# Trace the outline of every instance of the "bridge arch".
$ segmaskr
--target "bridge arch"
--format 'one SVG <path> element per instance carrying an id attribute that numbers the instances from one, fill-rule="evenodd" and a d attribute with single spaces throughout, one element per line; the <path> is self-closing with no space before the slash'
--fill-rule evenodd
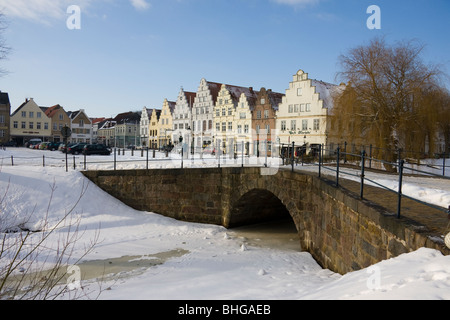
<path id="1" fill-rule="evenodd" d="M 260 188 L 255 188 L 246 192 L 235 201 L 231 205 L 228 218 L 228 224 L 230 228 L 245 225 L 276 220 L 284 219 L 292 216 L 281 199 L 276 195 L 270 191 Z"/>

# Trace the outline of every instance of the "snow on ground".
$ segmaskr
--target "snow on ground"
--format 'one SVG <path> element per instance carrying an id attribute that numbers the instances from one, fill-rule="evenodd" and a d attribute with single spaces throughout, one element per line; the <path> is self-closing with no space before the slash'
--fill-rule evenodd
<path id="1" fill-rule="evenodd" d="M 79 171 L 82 157 L 77 158 L 77 171 L 71 168 L 66 172 L 63 155 L 59 152 L 18 149 L 0 151 L 3 162 L 0 174 L 1 225 L 11 228 L 18 225 L 35 230 L 42 227 L 42 220 L 47 219 L 50 226 L 55 224 L 77 203 L 71 215 L 78 224 L 78 231 L 83 235 L 76 243 L 70 261 L 74 262 L 85 253 L 86 245 L 96 240 L 95 248 L 83 260 L 81 284 L 89 293 L 87 297 L 97 298 L 97 291 L 102 290 L 98 299 L 207 300 L 241 300 L 356 299 L 450 299 L 450 258 L 437 251 L 425 248 L 381 262 L 369 268 L 349 273 L 343 276 L 321 268 L 308 253 L 295 250 L 291 246 L 273 247 L 245 237 L 234 231 L 218 226 L 181 222 L 152 213 L 137 211 L 126 206 L 87 181 Z M 420 189 L 424 192 L 423 199 L 431 198 L 434 203 L 449 204 L 450 188 L 448 181 L 441 185 L 427 177 L 429 183 L 415 179 L 407 182 L 415 192 Z M 52 249 L 67 232 L 68 227 L 60 227 L 44 247 L 52 255 Z M 101 275 L 94 272 L 89 276 L 88 272 L 96 268 L 105 274 L 106 267 L 117 264 L 118 268 L 110 278 L 100 281 Z M 180 160 L 151 162 L 153 167 L 179 167 Z M 89 161 L 110 159 L 114 156 L 104 157 L 91 156 Z M 144 168 L 146 163 L 137 163 L 130 166 Z M 15 166 L 10 165 L 10 155 L 14 156 Z M 42 166 L 42 155 L 45 155 L 46 166 Z M 89 167 L 100 168 L 100 164 L 90 164 Z M 297 241 L 293 235 L 289 241 Z M 102 164 L 106 168 L 112 164 Z"/>

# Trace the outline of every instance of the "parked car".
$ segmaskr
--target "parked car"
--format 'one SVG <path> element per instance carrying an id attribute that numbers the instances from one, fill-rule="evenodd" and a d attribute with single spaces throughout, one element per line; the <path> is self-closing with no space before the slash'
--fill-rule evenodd
<path id="1" fill-rule="evenodd" d="M 70 154 L 78 155 L 78 154 L 82 153 L 83 149 L 86 144 L 87 143 L 79 143 L 68 147 L 67 149 L 67 153 Z"/>
<path id="2" fill-rule="evenodd" d="M 64 153 L 66 153 L 68 147 L 70 147 L 76 144 L 77 143 L 68 143 L 67 145 L 65 144 L 61 144 L 59 148 L 57 149 Z"/>
<path id="3" fill-rule="evenodd" d="M 26 147 L 31 149 L 35 149 L 37 145 L 38 146 L 41 142 L 42 144 L 42 140 L 40 139 L 32 139 L 26 143 L 25 146 Z"/>
<path id="4" fill-rule="evenodd" d="M 95 155 L 93 154 L 100 155 L 109 155 L 111 154 L 111 150 L 104 145 L 100 144 L 88 144 L 90 145 L 85 145 L 83 149 L 83 154 L 86 155 Z"/>
<path id="5" fill-rule="evenodd" d="M 48 142 L 43 142 L 39 144 L 38 149 L 41 150 L 46 150 L 47 148 Z"/>
<path id="6" fill-rule="evenodd" d="M 58 150 L 59 146 L 63 143 L 59 142 L 51 142 L 47 144 L 47 150 L 49 150 L 53 151 Z"/>

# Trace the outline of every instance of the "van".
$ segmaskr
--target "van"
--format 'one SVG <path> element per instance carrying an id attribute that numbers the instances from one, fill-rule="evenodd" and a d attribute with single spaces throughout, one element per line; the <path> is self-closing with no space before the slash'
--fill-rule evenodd
<path id="1" fill-rule="evenodd" d="M 28 142 L 26 143 L 26 147 L 30 148 L 34 148 L 34 146 L 38 145 L 43 142 L 41 141 L 43 140 L 39 139 L 35 138 L 37 139 L 32 139 Z"/>

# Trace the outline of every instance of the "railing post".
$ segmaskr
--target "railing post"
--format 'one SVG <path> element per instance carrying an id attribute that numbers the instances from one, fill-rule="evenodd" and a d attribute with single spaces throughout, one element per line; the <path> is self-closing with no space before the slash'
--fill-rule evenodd
<path id="1" fill-rule="evenodd" d="M 291 162 L 292 172 L 294 171 L 294 154 L 295 142 L 292 142 L 291 158 Z"/>
<path id="2" fill-rule="evenodd" d="M 85 152 L 84 157 L 84 170 L 86 170 L 86 157 L 87 157 Z"/>
<path id="3" fill-rule="evenodd" d="M 444 152 L 443 157 L 443 174 L 441 175 L 445 176 L 445 163 L 446 155 Z"/>
<path id="4" fill-rule="evenodd" d="M 365 151 L 364 149 L 361 153 L 361 177 L 360 194 L 360 198 L 363 199 L 364 182 L 365 172 Z"/>
<path id="5" fill-rule="evenodd" d="M 43 155 L 43 167 L 45 167 L 45 155 Z"/>
<path id="6" fill-rule="evenodd" d="M 244 166 L 244 141 L 242 141 L 242 148 L 241 152 L 242 156 L 242 161 L 241 159 L 242 163 L 242 169 Z"/>
<path id="7" fill-rule="evenodd" d="M 340 157 L 340 148 L 338 145 L 337 150 L 337 155 L 336 172 L 336 185 L 338 188 L 339 184 L 339 173 Z"/>
<path id="8" fill-rule="evenodd" d="M 399 178 L 398 193 L 398 197 L 397 214 L 397 218 L 400 218 L 401 207 L 402 189 L 403 170 L 404 160 L 400 160 L 399 163 Z"/>
<path id="9" fill-rule="evenodd" d="M 182 145 L 181 150 L 181 167 L 183 170 L 183 164 L 184 150 L 182 149 L 184 149 Z"/>
<path id="10" fill-rule="evenodd" d="M 14 160 L 12 155 L 11 158 L 11 165 L 14 166 Z"/>
<path id="11" fill-rule="evenodd" d="M 346 153 L 347 149 L 347 143 L 345 140 L 344 145 L 344 164 L 346 164 L 347 160 L 346 154 L 347 155 Z"/>
<path id="12" fill-rule="evenodd" d="M 318 160 L 319 164 L 319 179 L 321 176 L 321 154 L 322 150 L 321 149 L 321 145 L 319 145 L 319 153 L 318 151 L 319 158 L 319 162 Z"/>
<path id="13" fill-rule="evenodd" d="M 114 172 L 116 169 L 116 158 L 117 148 L 114 148 Z"/>
<path id="14" fill-rule="evenodd" d="M 149 147 L 147 147 L 146 150 L 146 168 L 148 171 L 149 167 Z"/>

